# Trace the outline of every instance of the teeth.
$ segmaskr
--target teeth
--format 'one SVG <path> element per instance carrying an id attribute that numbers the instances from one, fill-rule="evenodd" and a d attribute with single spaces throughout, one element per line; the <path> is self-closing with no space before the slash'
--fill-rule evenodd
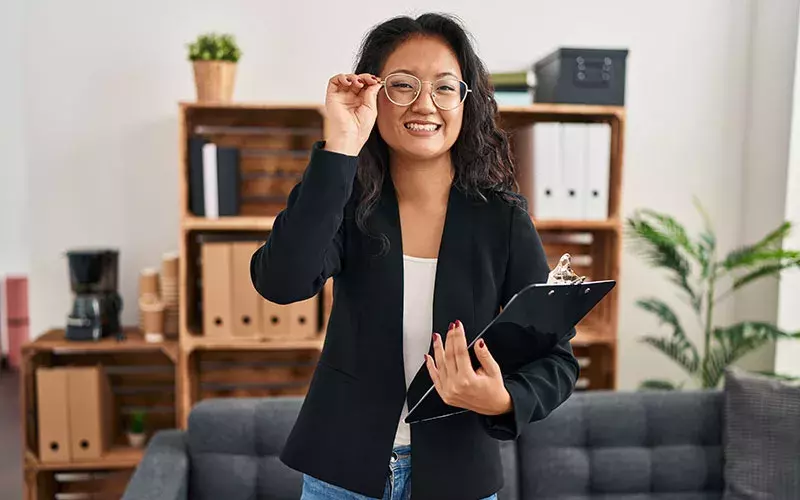
<path id="1" fill-rule="evenodd" d="M 412 130 L 425 131 L 432 131 L 436 130 L 438 126 L 434 124 L 428 124 L 424 125 L 415 123 L 406 123 L 405 127 Z"/>

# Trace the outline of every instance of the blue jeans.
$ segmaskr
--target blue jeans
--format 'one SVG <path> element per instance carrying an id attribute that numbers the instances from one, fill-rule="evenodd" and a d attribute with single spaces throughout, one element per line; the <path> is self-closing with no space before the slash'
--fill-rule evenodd
<path id="1" fill-rule="evenodd" d="M 304 479 L 301 500 L 409 500 L 411 496 L 410 482 L 411 470 L 411 450 L 410 446 L 395 447 L 389 466 L 387 479 L 382 499 L 374 499 L 319 480 L 304 474 Z M 497 495 L 495 494 L 482 500 L 497 500 Z"/>

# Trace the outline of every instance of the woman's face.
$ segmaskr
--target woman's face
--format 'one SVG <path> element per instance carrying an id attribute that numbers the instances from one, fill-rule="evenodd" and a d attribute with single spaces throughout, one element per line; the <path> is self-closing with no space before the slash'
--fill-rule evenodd
<path id="1" fill-rule="evenodd" d="M 382 79 L 394 73 L 401 73 L 413 75 L 423 82 L 419 95 L 410 106 L 398 106 L 388 99 L 385 89 L 381 89 L 378 98 L 377 128 L 393 154 L 420 160 L 431 159 L 447 153 L 455 142 L 461 129 L 463 114 L 463 104 L 447 112 L 434 105 L 431 94 L 433 82 L 447 77 L 463 80 L 460 66 L 454 53 L 443 40 L 433 37 L 413 37 L 400 45 L 388 58 L 380 75 Z M 431 124 L 436 126 L 431 130 Z"/>

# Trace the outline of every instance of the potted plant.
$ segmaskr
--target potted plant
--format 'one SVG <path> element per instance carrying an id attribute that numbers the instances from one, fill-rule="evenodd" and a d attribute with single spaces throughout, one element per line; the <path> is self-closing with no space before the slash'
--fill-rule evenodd
<path id="1" fill-rule="evenodd" d="M 129 443 L 132 447 L 141 448 L 144 444 L 146 440 L 146 436 L 144 426 L 145 415 L 143 411 L 135 411 L 131 413 L 128 434 L 127 434 Z"/>
<path id="2" fill-rule="evenodd" d="M 640 210 L 626 220 L 626 229 L 634 244 L 634 249 L 652 265 L 666 270 L 693 312 L 702 331 L 703 346 L 701 350 L 693 343 L 678 316 L 664 301 L 653 297 L 637 300 L 637 306 L 656 316 L 662 325 L 667 325 L 671 332 L 667 337 L 645 336 L 641 340 L 664 354 L 690 375 L 702 388 L 714 388 L 718 386 L 726 368 L 746 354 L 773 340 L 781 338 L 800 338 L 800 334 L 784 332 L 769 322 L 745 321 L 725 326 L 715 323 L 714 310 L 716 305 L 747 285 L 767 277 L 776 277 L 783 269 L 800 266 L 800 251 L 783 249 L 782 242 L 791 230 L 791 222 L 785 222 L 756 242 L 731 251 L 719 258 L 715 235 L 708 217 L 697 202 L 697 208 L 704 220 L 704 229 L 696 238 L 692 238 L 681 224 L 671 216 L 651 210 Z M 668 380 L 646 380 L 640 387 L 654 389 L 675 389 L 681 387 Z"/>
<path id="3" fill-rule="evenodd" d="M 192 61 L 198 102 L 229 102 L 232 98 L 234 87 L 237 64 L 242 54 L 233 35 L 210 32 L 199 35 L 196 40 L 188 45 L 188 59 Z"/>

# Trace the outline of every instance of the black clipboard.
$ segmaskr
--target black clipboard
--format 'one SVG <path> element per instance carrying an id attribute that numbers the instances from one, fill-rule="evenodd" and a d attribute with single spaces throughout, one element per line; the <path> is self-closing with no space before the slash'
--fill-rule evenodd
<path id="1" fill-rule="evenodd" d="M 526 286 L 511 298 L 503 309 L 468 345 L 468 352 L 475 370 L 480 366 L 474 351 L 474 344 L 482 338 L 500 367 L 503 374 L 511 373 L 529 362 L 547 355 L 553 347 L 571 333 L 576 324 L 590 312 L 616 285 L 616 280 L 603 280 L 574 284 L 551 284 L 537 283 Z M 404 421 L 410 424 L 442 418 L 470 411 L 445 404 L 434 387 L 426 366 L 423 364 L 410 385 L 408 395 L 409 412 Z"/>

